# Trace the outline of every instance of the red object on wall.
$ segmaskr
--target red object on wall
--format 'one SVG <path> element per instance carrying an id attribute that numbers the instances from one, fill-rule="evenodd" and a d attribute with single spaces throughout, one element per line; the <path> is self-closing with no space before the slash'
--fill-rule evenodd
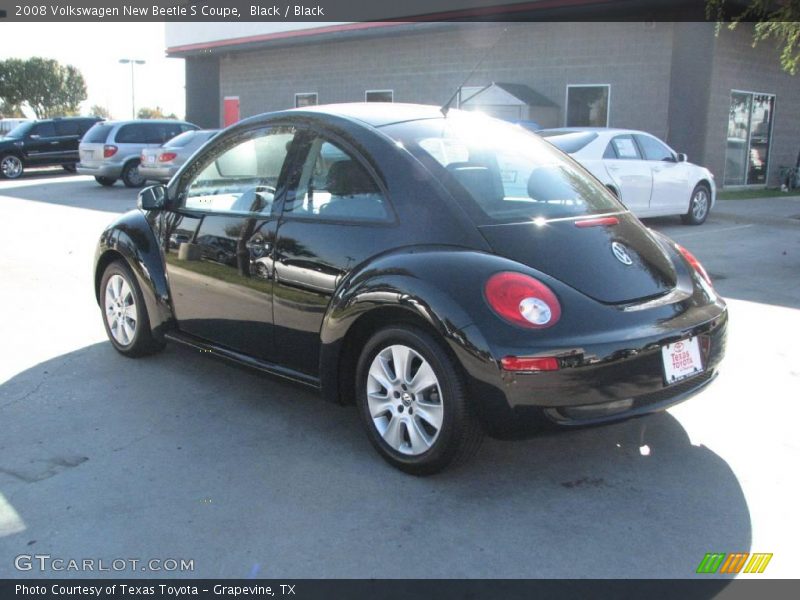
<path id="1" fill-rule="evenodd" d="M 224 121 L 223 126 L 226 127 L 235 123 L 240 119 L 240 104 L 239 97 L 224 97 L 223 116 Z"/>

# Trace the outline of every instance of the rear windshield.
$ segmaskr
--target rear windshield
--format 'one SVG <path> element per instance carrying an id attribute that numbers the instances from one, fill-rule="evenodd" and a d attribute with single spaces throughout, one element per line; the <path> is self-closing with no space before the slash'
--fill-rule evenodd
<path id="1" fill-rule="evenodd" d="M 192 130 L 183 133 L 173 138 L 163 145 L 164 147 L 173 148 L 182 148 L 192 144 L 196 145 L 201 144 L 211 137 L 217 131 L 196 131 Z"/>
<path id="2" fill-rule="evenodd" d="M 549 142 L 564 152 L 572 154 L 582 149 L 599 136 L 596 132 L 571 132 L 552 130 L 550 131 L 542 131 L 538 133 Z"/>
<path id="3" fill-rule="evenodd" d="M 108 135 L 113 127 L 113 125 L 96 124 L 86 133 L 82 141 L 89 143 L 104 143 L 107 139 Z"/>
<path id="4" fill-rule="evenodd" d="M 522 222 L 530 220 L 562 218 L 621 211 L 626 210 L 598 181 L 574 161 L 537 136 L 520 127 L 474 113 L 451 111 L 446 118 L 415 121 L 388 125 L 382 129 L 413 154 L 459 198 L 463 200 L 465 208 L 479 224 Z"/>

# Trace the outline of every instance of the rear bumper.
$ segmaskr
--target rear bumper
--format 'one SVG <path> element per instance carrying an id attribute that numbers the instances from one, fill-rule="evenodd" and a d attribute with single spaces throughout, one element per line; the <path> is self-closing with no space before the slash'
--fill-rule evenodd
<path id="1" fill-rule="evenodd" d="M 82 163 L 78 163 L 76 168 L 78 173 L 82 175 L 87 175 L 97 177 L 101 177 L 118 179 L 120 177 L 122 169 L 122 165 L 109 164 L 89 165 Z"/>
<path id="2" fill-rule="evenodd" d="M 473 380 L 471 387 L 475 392 L 475 403 L 489 430 L 505 431 L 523 422 L 549 425 L 588 425 L 622 419 L 661 410 L 692 397 L 713 381 L 725 352 L 727 333 L 727 310 L 722 306 L 714 317 L 684 329 L 664 330 L 660 335 L 634 340 L 626 339 L 604 340 L 602 344 L 587 345 L 561 362 L 560 370 L 541 372 L 514 372 L 497 369 L 490 378 L 484 368 L 480 375 L 481 381 Z M 704 371 L 699 374 L 670 385 L 666 385 L 661 346 L 690 337 L 698 337 Z"/>
<path id="3" fill-rule="evenodd" d="M 140 164 L 139 169 L 139 173 L 148 180 L 152 180 L 167 183 L 177 171 L 179 167 L 172 166 L 168 167 L 146 166 Z"/>

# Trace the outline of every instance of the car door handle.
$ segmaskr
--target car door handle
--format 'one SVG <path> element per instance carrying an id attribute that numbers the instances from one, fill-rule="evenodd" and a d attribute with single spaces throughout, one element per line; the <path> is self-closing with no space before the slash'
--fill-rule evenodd
<path id="1" fill-rule="evenodd" d="M 52 145 L 56 145 L 60 142 L 56 141 L 51 141 L 50 144 Z"/>

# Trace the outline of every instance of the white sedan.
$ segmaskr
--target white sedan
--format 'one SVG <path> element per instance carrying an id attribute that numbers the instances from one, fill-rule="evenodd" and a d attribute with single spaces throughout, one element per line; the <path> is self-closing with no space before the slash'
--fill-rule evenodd
<path id="1" fill-rule="evenodd" d="M 716 200 L 716 189 L 713 175 L 708 169 L 688 162 L 685 154 L 677 153 L 656 137 L 641 131 L 605 128 L 563 128 L 537 131 L 537 133 L 574 158 L 604 184 L 638 217 L 680 215 L 686 224 L 699 225 L 705 221 Z"/>

